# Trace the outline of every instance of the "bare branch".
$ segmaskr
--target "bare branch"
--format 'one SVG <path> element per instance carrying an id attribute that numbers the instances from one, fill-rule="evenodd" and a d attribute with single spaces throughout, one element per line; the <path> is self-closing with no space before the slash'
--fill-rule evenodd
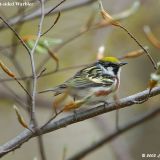
<path id="1" fill-rule="evenodd" d="M 41 8 L 41 17 L 38 27 L 38 31 L 36 40 L 34 45 L 30 53 L 30 58 L 32 71 L 33 79 L 33 85 L 32 96 L 32 100 L 31 115 L 31 123 L 34 124 L 35 120 L 36 122 L 35 117 L 35 98 L 36 94 L 37 78 L 35 66 L 34 53 L 40 38 L 41 37 L 42 27 L 43 22 L 44 18 L 44 5 L 43 0 L 40 0 Z"/>
<path id="2" fill-rule="evenodd" d="M 38 123 L 37 122 L 35 113 L 36 109 L 36 103 L 35 105 L 36 100 L 36 96 L 37 82 L 37 77 L 36 70 L 35 66 L 34 53 L 38 44 L 39 40 L 41 36 L 42 31 L 42 27 L 44 18 L 44 0 L 39 0 L 41 8 L 41 16 L 40 21 L 38 26 L 38 30 L 37 37 L 35 41 L 35 43 L 30 53 L 31 68 L 32 70 L 33 79 L 32 94 L 31 108 L 30 112 L 31 120 L 31 125 L 33 128 L 36 133 L 37 131 L 38 136 L 38 140 L 40 153 L 41 157 L 42 160 L 46 160 L 46 157 L 44 149 L 43 140 L 41 135 L 39 135 L 38 127 Z"/>
<path id="3" fill-rule="evenodd" d="M 58 7 L 67 0 L 63 0 L 55 6 L 50 10 L 49 11 L 46 15 L 48 15 Z"/>
<path id="4" fill-rule="evenodd" d="M 102 105 L 98 105 L 98 106 L 92 109 L 82 110 L 84 111 L 78 111 L 75 116 L 75 114 L 62 118 L 59 120 L 50 122 L 48 125 L 40 129 L 41 134 L 45 134 L 69 125 L 75 123 L 91 118 L 95 116 L 109 112 L 110 112 L 117 109 L 117 103 L 113 102 L 106 106 Z M 0 157 L 1 157 L 10 152 L 18 148 L 24 143 L 33 137 L 37 136 L 36 132 L 35 134 L 34 134 L 27 130 L 25 130 L 16 137 L 0 147 Z M 135 100 L 141 100 L 146 99 L 146 98 L 148 95 L 148 90 L 143 90 L 145 91 L 140 92 L 125 98 L 119 100 L 119 109 L 126 107 L 132 106 L 135 104 Z M 151 92 L 150 97 L 152 97 L 160 94 L 160 87 L 155 87 Z"/>

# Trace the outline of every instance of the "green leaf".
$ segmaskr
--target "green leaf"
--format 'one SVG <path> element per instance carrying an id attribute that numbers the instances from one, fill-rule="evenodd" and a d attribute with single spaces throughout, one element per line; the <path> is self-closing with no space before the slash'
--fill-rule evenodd
<path id="1" fill-rule="evenodd" d="M 62 40 L 60 39 L 47 38 L 44 38 L 40 39 L 36 48 L 36 53 L 42 54 L 46 54 L 48 51 L 49 47 L 51 47 L 58 44 L 62 43 Z M 36 40 L 29 40 L 26 42 L 30 49 L 32 49 L 34 47 L 35 41 Z"/>

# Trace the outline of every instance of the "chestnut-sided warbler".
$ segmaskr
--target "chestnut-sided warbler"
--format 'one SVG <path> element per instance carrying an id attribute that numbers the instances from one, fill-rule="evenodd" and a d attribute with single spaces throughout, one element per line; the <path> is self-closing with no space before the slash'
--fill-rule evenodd
<path id="1" fill-rule="evenodd" d="M 55 93 L 54 96 L 61 94 L 65 92 L 67 92 L 69 96 L 74 97 L 72 98 L 79 101 L 83 100 L 83 102 L 87 103 L 104 102 L 109 94 L 113 93 L 118 89 L 120 82 L 120 75 L 121 67 L 126 64 L 128 63 L 124 62 L 119 62 L 121 61 L 114 57 L 104 57 L 96 62 L 84 68 L 79 71 L 72 77 L 66 81 L 64 83 L 53 88 L 42 91 L 40 93 L 51 91 Z"/>

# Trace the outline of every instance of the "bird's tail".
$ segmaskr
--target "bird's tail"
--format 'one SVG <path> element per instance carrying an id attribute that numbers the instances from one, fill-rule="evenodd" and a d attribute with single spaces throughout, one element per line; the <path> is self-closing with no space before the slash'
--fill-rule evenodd
<path id="1" fill-rule="evenodd" d="M 57 95 L 60 94 L 64 92 L 64 88 L 65 89 L 67 88 L 63 85 L 59 85 L 61 86 L 56 86 L 58 87 L 48 89 L 38 92 L 38 94 L 49 92 L 54 92 L 56 96 Z"/>

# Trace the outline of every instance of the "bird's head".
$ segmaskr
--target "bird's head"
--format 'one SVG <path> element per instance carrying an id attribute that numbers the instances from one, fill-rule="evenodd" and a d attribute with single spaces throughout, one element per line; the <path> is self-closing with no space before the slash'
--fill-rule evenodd
<path id="1" fill-rule="evenodd" d="M 121 62 L 118 58 L 114 57 L 105 57 L 101 59 L 97 62 L 103 67 L 104 67 L 105 71 L 107 74 L 116 75 L 119 73 L 121 67 L 125 65 L 126 64 L 128 63 L 124 62 Z"/>

